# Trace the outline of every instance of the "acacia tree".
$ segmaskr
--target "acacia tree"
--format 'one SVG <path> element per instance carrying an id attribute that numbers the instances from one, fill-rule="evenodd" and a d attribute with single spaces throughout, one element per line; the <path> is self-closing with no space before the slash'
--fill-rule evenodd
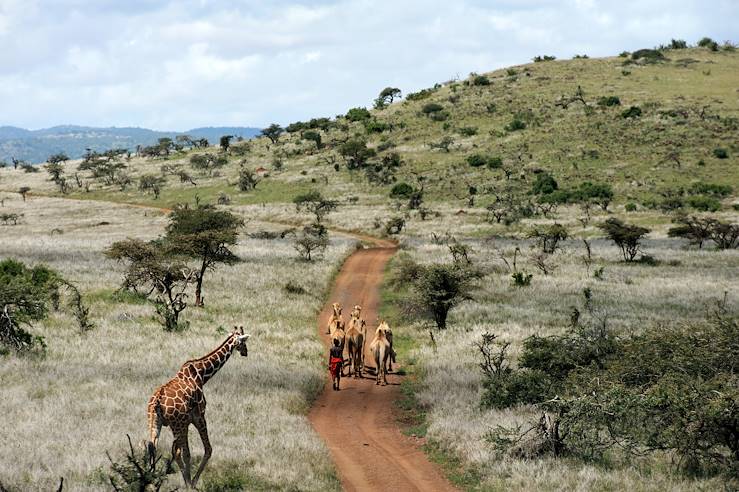
<path id="1" fill-rule="evenodd" d="M 638 226 L 625 223 L 619 219 L 615 218 L 610 218 L 598 226 L 604 231 L 607 237 L 613 241 L 621 249 L 624 261 L 628 262 L 632 262 L 641 250 L 641 241 L 646 234 L 650 232 L 649 229 Z"/>
<path id="2" fill-rule="evenodd" d="M 24 328 L 32 326 L 32 322 L 43 320 L 51 309 L 59 309 L 62 289 L 70 293 L 69 304 L 82 332 L 94 328 L 89 319 L 89 308 L 84 305 L 81 294 L 75 285 L 61 277 L 57 272 L 43 265 L 38 265 L 31 268 L 20 262 L 9 258 L 0 262 L 0 345 L 19 353 L 26 352 L 37 349 L 44 350 L 46 346 L 43 337 L 33 335 Z"/>
<path id="3" fill-rule="evenodd" d="M 542 248 L 542 252 L 548 254 L 553 254 L 558 248 L 560 242 L 566 240 L 568 237 L 568 232 L 566 228 L 560 224 L 556 223 L 548 226 L 536 227 L 529 232 L 528 236 L 536 240 L 537 244 Z"/>
<path id="4" fill-rule="evenodd" d="M 219 144 L 223 152 L 227 152 L 230 146 L 230 141 L 235 137 L 232 135 L 225 135 L 220 137 Z"/>
<path id="5" fill-rule="evenodd" d="M 26 201 L 26 196 L 29 191 L 30 191 L 30 187 L 26 186 L 23 186 L 19 188 L 18 193 L 21 195 L 24 202 Z"/>
<path id="6" fill-rule="evenodd" d="M 294 246 L 302 259 L 309 262 L 313 260 L 313 256 L 314 252 L 321 252 L 325 250 L 328 245 L 328 234 L 326 229 L 322 224 L 314 223 L 303 228 L 302 233 L 295 238 Z"/>
<path id="7" fill-rule="evenodd" d="M 200 264 L 199 269 L 195 273 L 195 305 L 201 307 L 205 304 L 202 295 L 202 284 L 206 271 L 215 269 L 216 265 L 220 263 L 231 265 L 239 261 L 238 257 L 228 248 L 237 243 L 238 229 L 244 225 L 244 221 L 230 212 L 216 209 L 211 205 L 201 205 L 196 208 L 190 208 L 186 206 L 177 206 L 170 215 L 170 222 L 166 230 L 165 240 L 169 245 L 170 250 L 173 254 L 186 256 L 196 259 Z"/>
<path id="8" fill-rule="evenodd" d="M 364 167 L 368 160 L 376 155 L 375 150 L 367 147 L 367 142 L 363 139 L 358 137 L 349 140 L 342 144 L 339 149 L 340 154 L 344 159 L 348 170 L 360 169 Z"/>
<path id="9" fill-rule="evenodd" d="M 669 237 L 678 237 L 687 239 L 691 245 L 697 245 L 699 249 L 702 249 L 703 243 L 711 238 L 713 219 L 709 218 L 703 218 L 696 216 L 681 216 L 672 221 L 678 225 L 670 228 L 667 233 Z"/>
<path id="10" fill-rule="evenodd" d="M 475 280 L 481 278 L 481 273 L 471 267 L 456 262 L 451 264 L 434 264 L 426 266 L 420 265 L 415 266 L 415 278 L 412 283 L 411 295 L 406 301 L 405 307 L 408 313 L 417 317 L 432 319 L 438 329 L 445 329 L 447 325 L 447 319 L 449 311 L 466 300 L 470 300 Z"/>
<path id="11" fill-rule="evenodd" d="M 161 241 L 153 241 L 147 242 L 137 239 L 129 239 L 113 243 L 109 249 L 104 252 L 107 257 L 127 264 L 123 282 L 122 288 L 142 293 L 154 304 L 161 323 L 167 331 L 175 331 L 183 327 L 179 322 L 179 314 L 186 309 L 187 288 L 195 279 L 195 275 L 184 262 L 172 257 L 165 244 Z M 138 290 L 142 288 L 145 292 Z"/>
<path id="12" fill-rule="evenodd" d="M 260 181 L 257 176 L 257 174 L 242 164 L 239 171 L 238 182 L 238 186 L 240 191 L 245 192 L 255 189 Z"/>
<path id="13" fill-rule="evenodd" d="M 324 198 L 318 190 L 312 190 L 308 192 L 297 196 L 293 201 L 296 206 L 296 210 L 300 211 L 304 209 L 315 216 L 315 223 L 320 224 L 324 217 L 329 213 L 335 210 L 338 206 L 338 202 L 336 201 Z"/>
<path id="14" fill-rule="evenodd" d="M 278 124 L 274 123 L 268 127 L 261 130 L 261 135 L 269 138 L 272 143 L 276 144 L 281 134 L 284 133 L 284 129 Z"/>
<path id="15" fill-rule="evenodd" d="M 392 103 L 396 98 L 401 98 L 401 90 L 397 88 L 391 87 L 387 87 L 383 89 L 375 100 L 374 103 L 376 109 L 381 109 Z"/>
<path id="16" fill-rule="evenodd" d="M 164 177 L 151 174 L 147 174 L 141 176 L 139 180 L 139 190 L 145 192 L 150 192 L 154 194 L 154 198 L 158 199 L 161 192 L 162 186 L 166 183 L 166 179 Z"/>
<path id="17" fill-rule="evenodd" d="M 61 193 L 66 193 L 68 189 L 66 177 L 65 179 L 64 174 L 64 168 L 61 163 L 56 161 L 54 162 L 49 162 L 45 167 L 50 176 L 51 181 L 55 183 L 58 186 Z"/>

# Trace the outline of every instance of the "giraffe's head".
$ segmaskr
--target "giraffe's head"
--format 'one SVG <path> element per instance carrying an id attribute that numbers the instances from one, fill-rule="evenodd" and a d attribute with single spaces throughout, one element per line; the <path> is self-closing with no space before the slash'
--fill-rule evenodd
<path id="1" fill-rule="evenodd" d="M 244 334 L 244 330 L 242 325 L 242 327 L 234 327 L 233 335 L 236 339 L 236 344 L 234 348 L 236 350 L 244 357 L 248 355 L 247 345 L 247 341 L 250 336 L 249 334 Z"/>

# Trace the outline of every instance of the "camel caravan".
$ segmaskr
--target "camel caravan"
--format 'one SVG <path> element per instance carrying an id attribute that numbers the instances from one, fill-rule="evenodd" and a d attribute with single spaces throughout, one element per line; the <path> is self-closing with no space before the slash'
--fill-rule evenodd
<path id="1" fill-rule="evenodd" d="M 342 306 L 338 303 L 332 303 L 333 311 L 328 321 L 326 333 L 330 335 L 331 347 L 329 358 L 329 368 L 332 376 L 334 389 L 338 391 L 340 376 L 362 377 L 363 372 L 375 372 L 376 384 L 387 385 L 386 374 L 392 371 L 392 364 L 395 360 L 395 353 L 393 349 L 393 334 L 387 322 L 383 320 L 377 327 L 374 338 L 369 346 L 369 351 L 374 361 L 374 367 L 365 365 L 365 343 L 367 339 L 367 324 L 361 317 L 362 307 L 356 304 L 350 314 L 348 325 L 344 323 L 342 316 Z M 344 375 L 343 368 L 347 368 L 348 372 Z"/>

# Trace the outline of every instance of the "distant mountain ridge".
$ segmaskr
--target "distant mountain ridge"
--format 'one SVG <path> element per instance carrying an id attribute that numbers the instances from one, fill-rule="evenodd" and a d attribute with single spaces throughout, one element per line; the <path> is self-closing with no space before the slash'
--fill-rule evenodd
<path id="1" fill-rule="evenodd" d="M 250 138 L 258 134 L 260 129 L 252 127 L 199 127 L 184 132 L 160 131 L 135 127 L 92 127 L 72 125 L 62 125 L 38 130 L 29 130 L 12 126 L 0 126 L 0 161 L 10 162 L 14 158 L 32 163 L 42 163 L 52 154 L 64 151 L 71 159 L 81 158 L 88 148 L 98 151 L 103 151 L 115 148 L 134 150 L 137 145 L 147 146 L 156 143 L 159 138 L 174 138 L 179 135 L 189 135 L 194 138 L 206 138 L 214 145 L 222 135 L 233 135 L 237 137 Z"/>

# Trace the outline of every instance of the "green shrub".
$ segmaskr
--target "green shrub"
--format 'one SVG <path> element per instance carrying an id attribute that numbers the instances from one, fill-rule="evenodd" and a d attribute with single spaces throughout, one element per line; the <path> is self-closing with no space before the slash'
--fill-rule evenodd
<path id="1" fill-rule="evenodd" d="M 533 404 L 540 403 L 554 396 L 551 378 L 547 373 L 541 371 L 523 370 L 509 372 L 504 377 L 494 378 L 486 378 L 483 383 L 484 390 L 481 399 L 481 407 L 486 408 L 502 409 L 522 404 Z"/>
<path id="2" fill-rule="evenodd" d="M 385 225 L 385 233 L 388 235 L 393 235 L 400 234 L 405 226 L 405 221 L 402 217 L 396 216 L 398 217 L 393 217 L 388 220 Z"/>
<path id="3" fill-rule="evenodd" d="M 665 59 L 664 54 L 660 50 L 652 49 L 641 49 L 636 51 L 631 54 L 631 60 L 643 60 L 648 63 L 656 63 Z"/>
<path id="4" fill-rule="evenodd" d="M 689 191 L 693 194 L 698 194 L 709 195 L 717 197 L 726 197 L 732 194 L 733 189 L 731 185 L 725 184 L 708 183 L 704 182 L 699 182 L 692 184 Z"/>
<path id="5" fill-rule="evenodd" d="M 443 106 L 437 103 L 426 103 L 422 108 L 422 113 L 429 115 L 440 112 L 444 109 Z"/>
<path id="6" fill-rule="evenodd" d="M 531 60 L 536 63 L 550 61 L 556 60 L 555 56 L 546 55 L 540 56 L 542 55 L 537 55 Z"/>
<path id="7" fill-rule="evenodd" d="M 491 84 L 491 83 L 487 76 L 483 75 L 475 75 L 472 79 L 472 85 L 477 86 L 486 86 Z"/>
<path id="8" fill-rule="evenodd" d="M 385 122 L 382 122 L 375 119 L 370 119 L 365 121 L 365 128 L 368 133 L 381 133 L 391 129 L 391 125 Z"/>
<path id="9" fill-rule="evenodd" d="M 517 117 L 515 117 L 503 128 L 508 132 L 512 132 L 522 130 L 524 130 L 527 126 L 525 122 Z"/>
<path id="10" fill-rule="evenodd" d="M 473 136 L 477 135 L 478 131 L 478 127 L 462 127 L 458 130 L 461 135 L 466 136 Z"/>
<path id="11" fill-rule="evenodd" d="M 669 49 L 674 49 L 672 50 L 681 49 L 685 49 L 688 47 L 686 41 L 681 39 L 671 39 L 671 41 L 669 45 Z"/>
<path id="12" fill-rule="evenodd" d="M 606 183 L 593 183 L 588 181 L 580 184 L 579 187 L 570 193 L 570 200 L 582 202 L 592 202 L 598 204 L 602 210 L 606 211 L 614 195 L 611 185 Z"/>
<path id="13" fill-rule="evenodd" d="M 716 198 L 708 196 L 700 195 L 692 196 L 687 199 L 688 205 L 697 210 L 707 212 L 715 212 L 720 210 L 721 206 L 720 202 Z"/>
<path id="14" fill-rule="evenodd" d="M 499 157 L 493 157 L 488 155 L 482 154 L 474 154 L 467 157 L 467 162 L 470 166 L 475 167 L 487 167 L 491 169 L 496 169 L 502 167 L 502 159 Z"/>
<path id="15" fill-rule="evenodd" d="M 728 153 L 726 149 L 722 148 L 718 147 L 720 148 L 716 148 L 713 150 L 713 154 L 716 158 L 720 159 L 724 159 L 728 158 Z"/>
<path id="16" fill-rule="evenodd" d="M 530 286 L 533 275 L 526 272 L 515 272 L 511 275 L 513 282 L 514 287 L 525 287 Z"/>
<path id="17" fill-rule="evenodd" d="M 349 110 L 346 114 L 346 119 L 353 122 L 359 121 L 363 121 L 367 120 L 371 118 L 371 114 L 366 108 L 362 107 L 357 107 Z"/>
<path id="18" fill-rule="evenodd" d="M 538 195 L 547 195 L 552 193 L 558 189 L 558 184 L 554 177 L 547 173 L 543 172 L 536 175 L 536 179 L 532 185 L 531 193 Z"/>
<path id="19" fill-rule="evenodd" d="M 437 90 L 434 88 L 430 88 L 428 89 L 423 89 L 419 91 L 407 94 L 406 99 L 408 101 L 416 101 L 425 99 L 432 95 Z"/>
<path id="20" fill-rule="evenodd" d="M 617 106 L 621 105 L 620 97 L 616 96 L 603 96 L 598 99 L 597 105 L 602 107 L 606 107 Z"/>
<path id="21" fill-rule="evenodd" d="M 697 44 L 699 47 L 703 47 L 707 48 L 712 51 L 718 51 L 719 46 L 718 43 L 709 37 L 705 37 L 700 40 L 699 40 Z"/>
<path id="22" fill-rule="evenodd" d="M 636 106 L 632 106 L 625 110 L 621 113 L 621 117 L 626 119 L 631 118 L 637 118 L 642 116 L 642 111 L 640 107 Z"/>
<path id="23" fill-rule="evenodd" d="M 633 212 L 637 210 L 637 205 L 633 202 L 629 202 L 625 204 L 625 210 L 628 212 Z"/>
<path id="24" fill-rule="evenodd" d="M 406 199 L 410 197 L 415 191 L 414 187 L 404 182 L 400 182 L 393 186 L 390 192 L 390 198 L 402 198 Z"/>

